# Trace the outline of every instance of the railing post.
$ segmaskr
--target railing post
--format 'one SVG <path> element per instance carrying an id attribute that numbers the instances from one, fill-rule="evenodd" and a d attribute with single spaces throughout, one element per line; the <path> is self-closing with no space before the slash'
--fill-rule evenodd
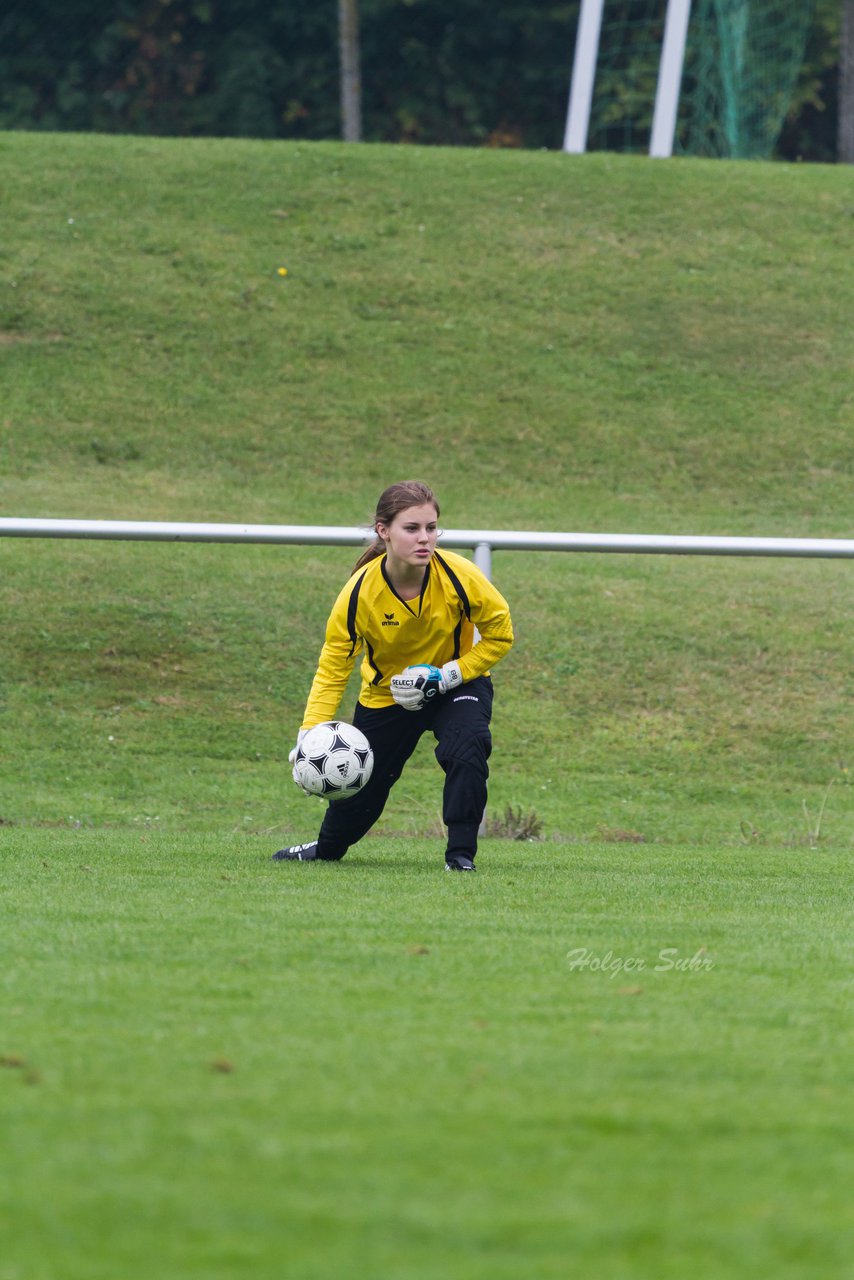
<path id="1" fill-rule="evenodd" d="M 474 564 L 484 573 L 487 578 L 491 579 L 492 573 L 492 550 L 491 545 L 487 542 L 479 542 L 475 548 L 474 553 Z"/>

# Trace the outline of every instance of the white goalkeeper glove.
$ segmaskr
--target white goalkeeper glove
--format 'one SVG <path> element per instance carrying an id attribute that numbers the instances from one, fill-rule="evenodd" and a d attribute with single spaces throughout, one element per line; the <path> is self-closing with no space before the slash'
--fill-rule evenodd
<path id="1" fill-rule="evenodd" d="M 401 673 L 392 677 L 390 683 L 391 691 L 395 703 L 408 710 L 414 711 L 422 708 L 426 702 L 436 696 L 458 687 L 463 683 L 458 661 L 450 661 L 440 668 L 427 664 L 418 664 L 408 667 Z"/>

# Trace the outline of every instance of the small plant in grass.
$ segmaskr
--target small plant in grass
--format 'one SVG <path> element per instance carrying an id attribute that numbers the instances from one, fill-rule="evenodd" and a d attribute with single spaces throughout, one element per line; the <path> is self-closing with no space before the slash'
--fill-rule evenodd
<path id="1" fill-rule="evenodd" d="M 543 839 L 543 822 L 533 810 L 526 814 L 521 807 L 514 809 L 512 805 L 508 804 L 502 816 L 486 816 L 484 834 L 488 837 L 524 841 L 538 841 Z M 417 833 L 426 838 L 435 839 L 444 839 L 446 835 L 446 827 L 440 815 Z"/>
<path id="2" fill-rule="evenodd" d="M 485 834 L 489 837 L 504 838 L 519 841 L 537 841 L 543 839 L 543 822 L 533 809 L 526 814 L 521 807 L 515 809 L 509 803 L 501 817 L 486 817 Z"/>

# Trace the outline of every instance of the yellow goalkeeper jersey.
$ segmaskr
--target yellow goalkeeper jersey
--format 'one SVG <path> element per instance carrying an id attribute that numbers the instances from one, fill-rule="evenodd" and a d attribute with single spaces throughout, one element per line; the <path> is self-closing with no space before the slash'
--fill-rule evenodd
<path id="1" fill-rule="evenodd" d="M 360 702 L 371 708 L 393 704 L 389 679 L 411 664 L 428 663 L 440 667 L 449 661 L 458 660 L 464 682 L 485 674 L 512 646 L 513 632 L 508 604 L 498 590 L 471 561 L 446 550 L 434 553 L 427 567 L 420 596 L 406 602 L 397 593 L 387 575 L 385 554 L 369 562 L 352 576 L 338 596 L 327 623 L 325 639 L 307 703 L 302 729 L 335 717 L 357 655 L 362 653 Z M 480 635 L 475 644 L 475 627 Z"/>

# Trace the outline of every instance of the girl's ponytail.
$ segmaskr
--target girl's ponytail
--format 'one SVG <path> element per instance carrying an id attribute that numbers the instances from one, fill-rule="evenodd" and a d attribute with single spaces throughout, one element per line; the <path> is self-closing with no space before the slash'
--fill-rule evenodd
<path id="1" fill-rule="evenodd" d="M 356 573 L 361 568 L 372 560 L 379 557 L 385 553 L 385 545 L 381 538 L 377 536 L 374 541 L 363 552 L 353 567 L 352 573 Z"/>

